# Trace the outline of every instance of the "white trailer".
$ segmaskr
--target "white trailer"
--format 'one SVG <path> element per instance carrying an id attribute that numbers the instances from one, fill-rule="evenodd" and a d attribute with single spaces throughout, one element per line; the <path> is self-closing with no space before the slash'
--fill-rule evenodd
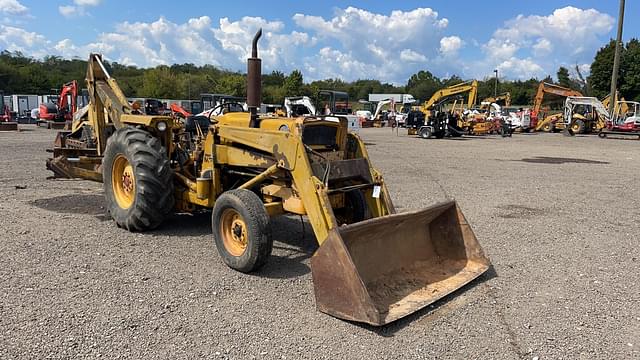
<path id="1" fill-rule="evenodd" d="M 416 102 L 415 98 L 410 94 L 369 94 L 368 99 L 369 102 L 379 102 L 385 100 L 392 100 L 398 104 L 408 104 Z"/>
<path id="2" fill-rule="evenodd" d="M 11 99 L 10 104 L 12 111 L 16 112 L 18 119 L 29 119 L 31 110 L 39 108 L 39 97 L 36 95 L 24 95 L 18 94 L 16 95 L 11 95 Z"/>

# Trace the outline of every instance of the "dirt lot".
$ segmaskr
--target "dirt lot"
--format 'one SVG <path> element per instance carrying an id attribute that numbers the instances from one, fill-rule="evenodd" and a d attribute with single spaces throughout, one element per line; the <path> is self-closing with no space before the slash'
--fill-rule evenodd
<path id="1" fill-rule="evenodd" d="M 54 131 L 24 127 L 26 131 L 0 134 L 0 359 L 89 357 L 124 358 L 340 359 L 486 358 L 511 359 L 607 359 L 640 358 L 640 156 L 640 142 L 544 134 L 445 140 L 424 140 L 404 135 L 394 136 L 389 129 L 363 129 L 373 163 L 384 172 L 394 201 L 400 211 L 421 208 L 448 197 L 456 197 L 495 268 L 490 273 L 432 307 L 379 329 L 338 320 L 315 311 L 309 260 L 315 246 L 312 232 L 296 218 L 275 219 L 275 249 L 270 263 L 258 274 L 245 275 L 232 271 L 221 262 L 212 244 L 209 215 L 173 217 L 157 231 L 133 234 L 118 228 L 106 217 L 100 184 L 83 181 L 46 181 L 45 150 L 54 139 Z"/>

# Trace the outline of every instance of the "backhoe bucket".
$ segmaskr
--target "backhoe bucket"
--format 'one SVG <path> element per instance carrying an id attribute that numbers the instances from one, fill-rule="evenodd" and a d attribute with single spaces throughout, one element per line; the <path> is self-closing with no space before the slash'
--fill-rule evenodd
<path id="1" fill-rule="evenodd" d="M 389 215 L 339 227 L 333 230 L 314 255 L 311 261 L 317 308 L 321 311 L 339 318 L 379 326 L 389 323 L 414 312 L 440 299 L 465 285 L 486 271 L 490 264 L 463 214 L 453 200 L 418 211 Z"/>

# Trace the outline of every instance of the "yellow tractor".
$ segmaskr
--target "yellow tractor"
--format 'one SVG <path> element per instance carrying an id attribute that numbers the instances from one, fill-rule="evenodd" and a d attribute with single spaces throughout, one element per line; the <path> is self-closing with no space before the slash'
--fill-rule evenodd
<path id="1" fill-rule="evenodd" d="M 57 177 L 90 179 L 103 182 L 106 205 L 117 225 L 131 231 L 150 230 L 163 223 L 170 212 L 188 212 L 211 211 L 213 237 L 221 258 L 229 267 L 242 272 L 253 272 L 266 263 L 272 250 L 270 218 L 284 213 L 305 215 L 312 226 L 319 247 L 311 261 L 317 308 L 338 318 L 378 325 L 386 324 L 420 309 L 460 288 L 486 271 L 490 264 L 458 206 L 452 200 L 422 210 L 396 214 L 382 176 L 371 164 L 363 141 L 349 130 L 346 118 L 339 116 L 315 116 L 295 118 L 258 115 L 261 87 L 261 60 L 256 56 L 260 30 L 253 39 L 252 57 L 248 59 L 247 112 L 237 111 L 243 108 L 226 102 L 212 117 L 191 117 L 180 121 L 167 117 L 135 114 L 114 79 L 110 77 L 99 55 L 90 54 L 87 77 L 90 100 L 88 118 L 75 120 L 71 131 L 59 133 L 47 166 Z"/>

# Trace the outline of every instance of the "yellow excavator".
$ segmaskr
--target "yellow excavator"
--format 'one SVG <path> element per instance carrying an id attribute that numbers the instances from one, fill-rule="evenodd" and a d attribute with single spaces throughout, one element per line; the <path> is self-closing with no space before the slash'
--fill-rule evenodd
<path id="1" fill-rule="evenodd" d="M 459 289 L 486 271 L 490 264 L 465 217 L 454 201 L 440 203 L 424 209 L 397 214 L 381 173 L 372 166 L 363 141 L 349 130 L 345 116 L 312 116 L 291 118 L 257 114 L 261 101 L 261 61 L 258 57 L 257 45 L 261 30 L 253 38 L 252 55 L 248 60 L 247 87 L 248 111 L 229 103 L 221 104 L 217 115 L 175 119 L 163 116 L 139 115 L 127 102 L 115 79 L 108 74 L 100 55 L 90 54 L 86 79 L 90 97 L 88 117 L 74 120 L 72 130 L 59 132 L 47 166 L 56 177 L 89 179 L 103 183 L 106 208 L 117 225 L 130 231 L 150 230 L 162 224 L 172 211 L 191 213 L 211 210 L 213 239 L 220 257 L 230 268 L 243 272 L 256 271 L 268 261 L 272 248 L 270 218 L 283 214 L 305 215 L 312 226 L 319 247 L 310 260 L 317 308 L 321 311 L 339 318 L 376 325 L 386 324 L 416 311 Z"/>
<path id="2" fill-rule="evenodd" d="M 429 100 L 425 101 L 421 108 L 421 110 L 427 117 L 430 116 L 434 106 L 445 98 L 466 93 L 468 92 L 467 109 L 471 108 L 475 103 L 477 98 L 478 80 L 473 80 L 449 86 L 439 90 L 434 93 Z"/>
<path id="3" fill-rule="evenodd" d="M 489 108 L 491 103 L 494 103 L 503 106 L 507 107 L 511 106 L 511 96 L 510 92 L 506 92 L 494 97 L 489 97 L 484 99 L 480 102 L 481 106 L 481 109 L 487 109 Z"/>
<path id="4" fill-rule="evenodd" d="M 614 104 L 619 104 L 619 109 L 617 106 L 615 110 L 616 110 L 623 114 L 627 113 L 629 111 L 629 107 L 624 97 L 623 96 L 622 98 L 617 90 L 615 94 Z M 609 109 L 611 98 L 611 94 L 609 94 L 605 97 L 601 101 L 603 105 L 606 109 Z"/>

